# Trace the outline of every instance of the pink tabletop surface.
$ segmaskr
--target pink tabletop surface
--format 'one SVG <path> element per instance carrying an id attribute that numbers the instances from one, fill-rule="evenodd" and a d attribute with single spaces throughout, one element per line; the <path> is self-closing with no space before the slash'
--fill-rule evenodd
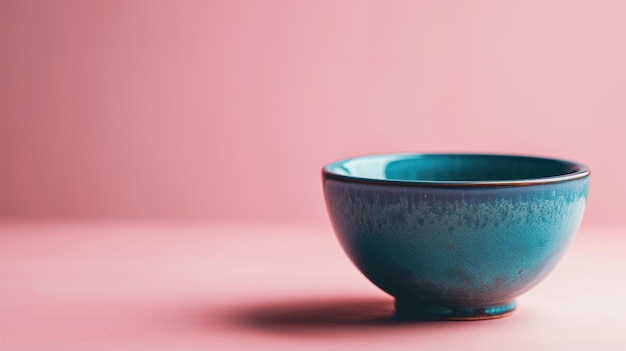
<path id="1" fill-rule="evenodd" d="M 584 227 L 560 265 L 545 281 L 519 299 L 518 309 L 512 316 L 497 320 L 473 322 L 396 322 L 392 321 L 393 301 L 362 277 L 342 252 L 329 226 L 306 226 L 302 225 L 148 224 L 57 223 L 53 224 L 0 224 L 0 350 L 196 350 L 251 349 L 293 350 L 329 348 L 346 350 L 465 349 L 497 350 L 582 349 L 622 350 L 626 348 L 626 309 L 622 301 L 626 294 L 626 240 L 620 228 Z"/>

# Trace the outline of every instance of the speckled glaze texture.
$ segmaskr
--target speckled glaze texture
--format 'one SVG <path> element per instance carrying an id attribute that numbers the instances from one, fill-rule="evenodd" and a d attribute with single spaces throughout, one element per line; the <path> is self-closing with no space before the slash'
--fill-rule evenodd
<path id="1" fill-rule="evenodd" d="M 412 314 L 441 319 L 480 319 L 506 315 L 515 308 L 515 298 L 533 287 L 546 276 L 559 260 L 575 235 L 582 220 L 587 195 L 588 177 L 560 182 L 522 186 L 437 187 L 401 184 L 376 184 L 344 181 L 325 177 L 324 187 L 328 210 L 338 238 L 349 257 L 365 276 L 383 290 L 395 297 L 399 313 Z"/>

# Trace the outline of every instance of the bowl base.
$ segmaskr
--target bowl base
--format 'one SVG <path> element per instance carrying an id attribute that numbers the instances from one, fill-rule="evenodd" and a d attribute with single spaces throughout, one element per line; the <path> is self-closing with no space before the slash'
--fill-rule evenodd
<path id="1" fill-rule="evenodd" d="M 516 307 L 516 301 L 511 301 L 507 303 L 477 307 L 466 307 L 448 306 L 419 301 L 400 301 L 396 299 L 395 303 L 396 313 L 396 318 L 403 319 L 419 319 L 442 320 L 457 320 L 461 321 L 476 320 L 484 320 L 500 318 L 508 316 L 512 314 Z"/>

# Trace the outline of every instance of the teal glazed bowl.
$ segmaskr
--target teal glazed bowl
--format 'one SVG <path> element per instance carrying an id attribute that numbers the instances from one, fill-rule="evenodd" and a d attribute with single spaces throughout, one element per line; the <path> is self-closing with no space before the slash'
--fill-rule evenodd
<path id="1" fill-rule="evenodd" d="M 571 161 L 525 156 L 465 154 L 384 154 L 356 157 L 328 164 L 323 169 L 323 186 L 329 215 L 340 243 L 351 260 L 371 282 L 394 297 L 398 316 L 456 320 L 488 319 L 509 315 L 516 307 L 516 298 L 540 282 L 555 266 L 576 234 L 582 219 L 586 201 L 590 171 L 585 165 Z"/>

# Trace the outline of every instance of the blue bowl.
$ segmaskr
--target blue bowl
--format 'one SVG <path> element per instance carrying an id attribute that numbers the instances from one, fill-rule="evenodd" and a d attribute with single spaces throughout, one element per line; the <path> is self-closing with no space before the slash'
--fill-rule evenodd
<path id="1" fill-rule="evenodd" d="M 580 225 L 585 207 L 590 173 L 586 166 L 575 162 L 545 158 L 505 155 L 447 154 L 384 154 L 351 158 L 326 165 L 323 169 L 323 184 L 328 211 L 339 241 L 352 261 L 366 277 L 383 290 L 395 297 L 398 316 L 442 319 L 488 319 L 509 315 L 516 307 L 515 298 L 536 285 L 553 269 L 568 247 Z"/>

